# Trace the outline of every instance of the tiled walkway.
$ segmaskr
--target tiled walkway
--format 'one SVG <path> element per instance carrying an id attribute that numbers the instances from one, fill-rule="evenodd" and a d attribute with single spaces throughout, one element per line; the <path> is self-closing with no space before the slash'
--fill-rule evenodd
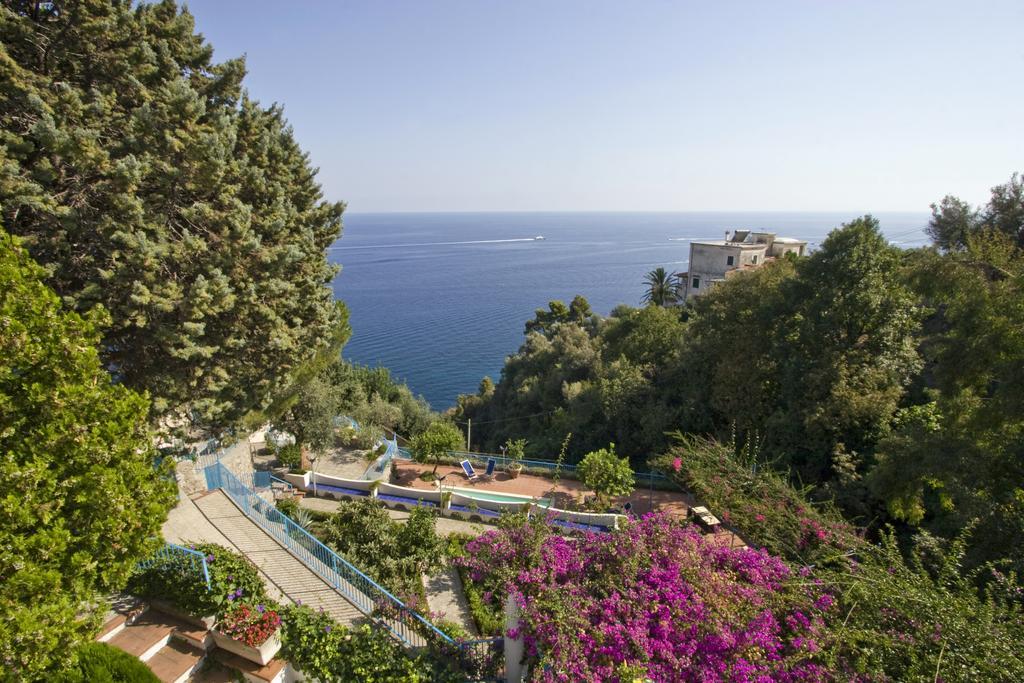
<path id="1" fill-rule="evenodd" d="M 424 576 L 427 602 L 431 612 L 437 614 L 442 614 L 444 619 L 460 625 L 471 635 L 477 636 L 477 630 L 472 618 L 457 569 L 446 565 L 439 573 L 431 577 Z"/>
<path id="2" fill-rule="evenodd" d="M 238 507 L 219 489 L 194 498 L 197 508 L 212 525 L 259 568 L 292 602 L 305 604 L 315 608 L 322 608 L 342 624 L 351 625 L 364 619 L 362 613 L 345 598 L 240 511 Z"/>

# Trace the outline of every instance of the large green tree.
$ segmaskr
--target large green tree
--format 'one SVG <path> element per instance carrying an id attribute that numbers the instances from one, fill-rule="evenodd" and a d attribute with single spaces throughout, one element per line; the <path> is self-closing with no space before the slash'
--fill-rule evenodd
<path id="1" fill-rule="evenodd" d="M 970 236 L 992 231 L 1006 235 L 1020 248 L 1024 248 L 1024 177 L 1014 174 L 1008 182 L 992 188 L 989 202 L 984 207 L 974 208 L 968 203 L 952 195 L 947 195 L 941 202 L 931 205 L 932 215 L 927 231 L 936 246 L 945 251 L 965 250 Z"/>
<path id="2" fill-rule="evenodd" d="M 914 336 L 919 327 L 917 302 L 900 277 L 901 252 L 887 243 L 876 220 L 867 215 L 833 231 L 812 256 L 798 263 L 797 277 L 786 284 L 786 314 L 775 330 L 774 349 L 781 402 L 765 426 L 769 445 L 786 456 L 807 480 L 818 481 L 863 472 L 866 456 L 884 434 L 913 374 L 921 367 Z"/>
<path id="3" fill-rule="evenodd" d="M 338 339 L 344 320 L 328 287 L 337 270 L 325 259 L 325 249 L 338 237 L 343 204 L 324 202 L 307 157 L 298 146 L 278 106 L 263 108 L 243 94 L 244 61 L 212 62 L 212 49 L 194 29 L 193 17 L 170 0 L 154 4 L 87 0 L 71 3 L 4 2 L 0 10 L 0 206 L 9 231 L 24 237 L 28 250 L 46 268 L 48 284 L 79 313 L 101 304 L 112 314 L 101 345 L 102 360 L 122 383 L 151 392 L 154 415 L 187 416 L 216 429 L 230 426 L 251 410 L 265 408 L 301 367 Z"/>
<path id="4" fill-rule="evenodd" d="M 433 471 L 435 474 L 441 458 L 446 456 L 449 451 L 459 450 L 463 445 L 463 436 L 461 432 L 454 424 L 444 421 L 437 421 L 432 424 L 423 432 L 413 437 L 411 444 L 412 455 L 416 462 L 434 464 Z"/>
<path id="5" fill-rule="evenodd" d="M 872 489 L 886 501 L 893 516 L 950 537 L 974 525 L 967 561 L 972 565 L 1005 558 L 1024 576 L 1024 339 L 1024 253 L 1003 231 L 990 230 L 969 235 L 963 249 L 942 255 L 932 250 L 923 252 L 912 267 L 912 282 L 932 313 L 923 349 L 930 366 L 923 401 L 901 411 L 895 432 L 879 446 L 879 464 L 871 479 Z"/>
<path id="6" fill-rule="evenodd" d="M 168 466 L 158 465 L 147 426 L 148 400 L 124 385 L 112 383 L 96 349 L 108 315 L 98 307 L 85 316 L 63 310 L 58 297 L 41 282 L 45 274 L 10 235 L 0 229 L 0 482 L 0 632 L 0 656 L 5 676 L 32 681 L 63 661 L 69 649 L 91 637 L 100 615 L 95 603 L 100 592 L 121 588 L 134 564 L 145 554 L 174 500 L 174 486 Z"/>

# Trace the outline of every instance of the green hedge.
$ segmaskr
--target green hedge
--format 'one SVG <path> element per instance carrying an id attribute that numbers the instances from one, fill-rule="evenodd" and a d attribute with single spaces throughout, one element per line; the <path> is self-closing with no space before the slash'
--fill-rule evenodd
<path id="1" fill-rule="evenodd" d="M 248 602 L 266 601 L 265 586 L 255 565 L 246 558 L 233 551 L 215 544 L 197 543 L 184 543 L 185 546 L 203 553 L 207 558 L 212 588 L 207 589 L 200 569 L 190 563 L 182 563 L 173 559 L 164 559 L 147 568 L 138 570 L 129 581 L 128 592 L 141 597 L 168 601 L 180 609 L 196 617 L 213 615 L 218 617 L 238 596 Z"/>
<path id="2" fill-rule="evenodd" d="M 504 629 L 504 616 L 501 606 L 487 604 L 484 600 L 482 591 L 478 585 L 473 583 L 466 568 L 459 566 L 457 568 L 463 587 L 470 613 L 482 637 L 491 637 L 503 635 Z M 455 533 L 447 537 L 446 553 L 449 559 L 466 555 L 465 545 L 475 537 L 471 534 Z"/>

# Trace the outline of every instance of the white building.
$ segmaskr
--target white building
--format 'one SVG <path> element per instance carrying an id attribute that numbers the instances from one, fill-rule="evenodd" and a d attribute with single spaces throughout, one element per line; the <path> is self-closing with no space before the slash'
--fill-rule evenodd
<path id="1" fill-rule="evenodd" d="M 737 230 L 723 240 L 705 241 L 693 241 L 690 245 L 689 272 L 679 274 L 685 281 L 685 300 L 704 294 L 734 271 L 759 267 L 769 260 L 791 253 L 801 256 L 806 254 L 807 242 L 792 238 L 778 237 L 773 233 Z"/>

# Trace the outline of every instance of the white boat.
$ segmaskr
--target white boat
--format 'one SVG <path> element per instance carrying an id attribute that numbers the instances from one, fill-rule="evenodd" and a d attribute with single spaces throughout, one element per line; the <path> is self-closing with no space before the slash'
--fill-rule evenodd
<path id="1" fill-rule="evenodd" d="M 545 239 L 546 238 L 542 235 L 538 235 L 534 237 L 535 242 L 536 241 L 540 241 Z"/>

